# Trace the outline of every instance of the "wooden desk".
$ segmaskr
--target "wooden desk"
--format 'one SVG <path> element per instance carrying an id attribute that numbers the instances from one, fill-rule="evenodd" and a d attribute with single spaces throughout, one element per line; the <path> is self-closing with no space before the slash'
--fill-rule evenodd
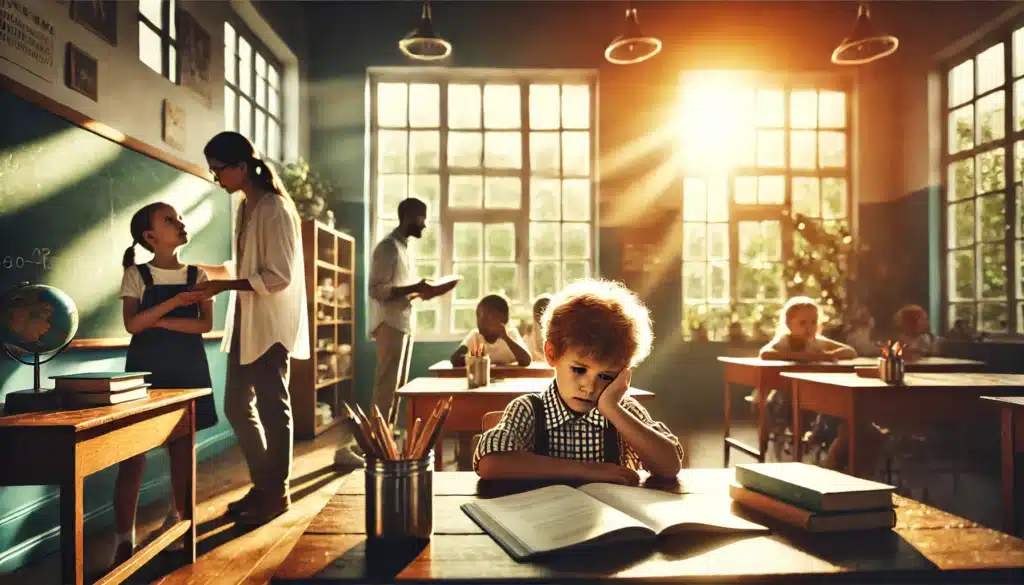
<path id="1" fill-rule="evenodd" d="M 724 468 L 729 466 L 730 450 L 735 448 L 764 463 L 769 432 L 766 426 L 766 401 L 769 390 L 776 389 L 782 391 L 788 389 L 788 385 L 783 383 L 781 376 L 782 372 L 852 372 L 856 366 L 877 366 L 877 358 L 859 358 L 834 362 L 817 362 L 813 363 L 772 360 L 763 360 L 757 357 L 730 357 L 722 356 L 717 359 L 724 365 Z M 758 438 L 758 446 L 751 446 L 738 439 L 730 437 L 731 415 L 731 387 L 733 383 L 758 389 L 756 403 Z M 926 357 L 907 365 L 907 372 L 965 372 L 978 371 L 986 365 L 982 362 L 955 358 Z M 800 436 L 794 432 L 794 437 Z"/>
<path id="2" fill-rule="evenodd" d="M 397 391 L 398 398 L 406 400 L 407 424 L 409 430 L 417 417 L 427 420 L 438 401 L 450 396 L 454 398 L 452 408 L 435 446 L 435 453 L 441 453 L 444 433 L 465 431 L 481 432 L 482 416 L 488 412 L 501 411 L 515 398 L 524 394 L 541 392 L 547 389 L 551 380 L 531 379 L 527 378 L 500 380 L 485 387 L 470 390 L 465 376 L 459 379 L 430 377 L 421 377 L 411 381 Z M 642 402 L 654 398 L 654 393 L 630 387 L 626 394 Z M 442 457 L 435 456 L 435 470 L 443 470 Z"/>
<path id="3" fill-rule="evenodd" d="M 1010 396 L 1004 397 L 982 396 L 983 400 L 993 402 L 1001 408 L 1001 456 L 1002 494 L 1004 514 L 1004 531 L 1018 535 L 1024 534 L 1024 526 L 1020 526 L 1019 513 L 1015 504 L 1015 494 L 1024 490 L 1024 466 L 1018 466 L 1016 460 L 1020 453 L 1024 453 L 1024 396 Z"/>
<path id="4" fill-rule="evenodd" d="M 382 551 L 366 541 L 364 476 L 358 471 L 351 474 L 298 541 L 273 578 L 272 583 L 360 583 L 406 581 L 432 582 L 559 583 L 581 580 L 593 582 L 668 581 L 674 583 L 749 582 L 778 584 L 947 582 L 957 578 L 977 582 L 1019 583 L 1024 567 L 1024 541 L 905 498 L 894 496 L 898 521 L 894 530 L 838 534 L 808 534 L 771 524 L 771 535 L 670 537 L 653 544 L 615 545 L 545 560 L 517 563 L 458 507 L 475 499 L 504 495 L 524 487 L 513 484 L 481 481 L 472 472 L 438 472 L 434 474 L 434 536 L 424 548 Z M 681 471 L 678 484 L 659 487 L 675 492 L 707 495 L 710 501 L 728 497 L 727 486 L 734 472 L 725 469 L 694 469 Z"/>
<path id="5" fill-rule="evenodd" d="M 491 379 L 520 378 L 542 378 L 553 379 L 555 370 L 544 361 L 534 361 L 529 366 L 505 365 L 491 365 Z M 442 360 L 430 366 L 428 370 L 431 376 L 446 378 L 466 378 L 466 373 L 465 367 L 454 367 L 450 360 Z"/>
<path id="6" fill-rule="evenodd" d="M 895 420 L 910 424 L 949 422 L 961 422 L 981 409 L 979 399 L 983 394 L 1014 395 L 1024 393 L 1024 375 L 980 373 L 906 373 L 903 385 L 889 385 L 877 378 L 864 378 L 851 373 L 819 373 L 785 372 L 782 377 L 792 380 L 793 436 L 801 436 L 799 412 L 804 409 L 845 419 L 849 440 L 849 474 L 864 477 L 871 469 L 863 448 L 858 450 L 856 427 L 878 420 Z M 793 458 L 798 462 L 802 456 L 800 441 L 794 441 Z"/>
<path id="7" fill-rule="evenodd" d="M 211 389 L 182 389 L 178 390 L 151 390 L 148 399 L 111 406 L 76 410 L 19 414 L 0 418 L 0 485 L 59 485 L 60 491 L 62 582 L 83 585 L 83 481 L 86 476 L 166 443 L 181 445 L 180 453 L 188 453 L 190 463 L 185 518 L 137 552 L 128 560 L 95 581 L 95 585 L 111 585 L 122 582 L 158 553 L 183 535 L 189 562 L 195 562 L 195 420 L 194 399 L 210 393 Z"/>

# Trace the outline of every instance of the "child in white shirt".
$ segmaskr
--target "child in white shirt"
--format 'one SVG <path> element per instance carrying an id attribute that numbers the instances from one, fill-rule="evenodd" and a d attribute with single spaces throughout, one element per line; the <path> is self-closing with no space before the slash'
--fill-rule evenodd
<path id="1" fill-rule="evenodd" d="M 485 354 L 489 356 L 492 364 L 499 365 L 517 364 L 521 366 L 528 366 L 533 361 L 530 352 L 518 331 L 514 328 L 508 327 L 510 309 L 507 301 L 501 296 L 492 294 L 482 298 L 476 307 L 477 328 L 472 330 L 460 344 L 451 357 L 452 366 L 460 367 L 466 364 L 465 356 L 471 353 L 475 355 Z"/>
<path id="2" fill-rule="evenodd" d="M 529 333 L 526 338 L 527 346 L 534 360 L 544 360 L 544 339 L 542 327 L 542 320 L 544 313 L 549 305 L 552 297 L 548 294 L 543 294 L 537 298 L 533 306 L 533 313 L 534 321 Z"/>

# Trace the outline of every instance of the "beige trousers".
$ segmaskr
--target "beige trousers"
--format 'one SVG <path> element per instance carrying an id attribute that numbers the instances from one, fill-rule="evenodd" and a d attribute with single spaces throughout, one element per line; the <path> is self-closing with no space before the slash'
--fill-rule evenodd
<path id="1" fill-rule="evenodd" d="M 377 359 L 372 398 L 372 404 L 378 408 L 383 416 L 387 417 L 394 397 L 401 359 L 403 342 L 407 334 L 386 324 L 381 324 L 375 331 Z"/>

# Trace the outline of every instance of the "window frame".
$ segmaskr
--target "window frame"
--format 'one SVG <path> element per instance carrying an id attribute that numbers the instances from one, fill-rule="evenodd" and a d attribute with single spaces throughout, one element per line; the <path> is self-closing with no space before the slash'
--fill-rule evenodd
<path id="1" fill-rule="evenodd" d="M 180 85 L 180 55 L 178 55 L 177 34 L 177 17 L 181 9 L 179 4 L 182 0 L 160 0 L 161 17 L 164 23 L 163 27 L 159 26 L 142 13 L 140 4 L 136 3 L 137 23 L 143 24 L 160 38 L 161 64 L 161 70 L 160 75 L 167 80 L 176 85 Z M 142 59 L 141 52 L 141 40 L 137 40 L 137 57 L 147 69 L 152 70 Z M 175 50 L 176 56 L 173 71 L 170 65 L 170 48 Z M 174 35 L 170 33 L 172 21 L 174 25 Z"/>
<path id="2" fill-rule="evenodd" d="M 367 71 L 366 142 L 367 170 L 366 197 L 368 201 L 369 223 L 366 251 L 367 260 L 383 234 L 376 233 L 378 222 L 378 149 L 377 89 L 378 83 L 437 84 L 439 88 L 439 128 L 414 128 L 414 130 L 439 131 L 439 209 L 427 222 L 427 230 L 438 229 L 438 276 L 453 274 L 453 225 L 457 222 L 482 223 L 484 232 L 488 224 L 513 223 L 516 235 L 515 258 L 519 298 L 512 300 L 513 308 L 532 305 L 530 278 L 529 238 L 531 194 L 529 85 L 537 84 L 587 85 L 589 89 L 590 125 L 586 130 L 590 138 L 590 220 L 588 275 L 595 276 L 598 271 L 598 156 L 597 72 L 593 70 L 573 69 L 530 70 L 524 69 L 370 67 Z M 521 148 L 521 165 L 519 169 L 489 169 L 482 165 L 478 173 L 452 172 L 448 165 L 448 86 L 454 84 L 497 84 L 518 85 L 520 98 L 520 127 L 498 131 L 519 132 Z M 520 207 L 516 209 L 472 208 L 449 208 L 448 203 L 448 176 L 517 177 L 522 185 Z M 466 332 L 455 332 L 452 327 L 454 307 L 461 305 L 454 301 L 454 293 L 438 298 L 438 331 L 434 333 L 416 333 L 417 341 L 458 342 L 465 338 Z M 484 268 L 489 261 L 482 257 L 479 262 Z M 486 289 L 486 272 L 480 277 Z M 560 254 L 557 261 L 561 266 L 565 261 Z M 480 133 L 488 131 L 481 122 Z M 543 131 L 563 132 L 561 125 L 558 129 Z M 481 100 L 481 118 L 484 110 Z"/>
<path id="3" fill-rule="evenodd" d="M 234 34 L 234 82 L 230 81 L 226 71 L 223 77 L 224 91 L 231 91 L 234 97 L 233 122 L 228 126 L 225 112 L 225 128 L 240 132 L 240 118 L 239 105 L 242 99 L 249 103 L 249 125 L 251 136 L 246 135 L 256 147 L 257 151 L 268 160 L 278 165 L 284 162 L 286 128 L 285 127 L 285 69 L 283 63 L 251 29 L 236 15 L 225 19 L 224 24 L 232 27 Z M 265 78 L 264 89 L 264 105 L 260 106 L 257 100 L 257 79 L 256 58 L 257 54 L 264 59 L 268 71 L 272 68 L 277 72 L 278 116 L 270 112 L 270 92 L 269 75 Z M 240 91 L 241 60 L 239 56 L 239 39 L 243 39 L 249 44 L 251 52 L 249 72 L 251 91 L 246 92 Z M 270 120 L 278 124 L 278 153 L 268 153 L 270 141 Z M 264 130 L 264 145 L 257 144 L 255 133 L 257 113 L 266 116 Z"/>
<path id="4" fill-rule="evenodd" d="M 755 141 L 754 165 L 736 165 L 720 173 L 695 173 L 686 167 L 685 152 L 681 152 L 680 177 L 701 179 L 708 186 L 712 179 L 725 176 L 728 207 L 726 223 L 728 231 L 728 300 L 724 303 L 712 303 L 708 297 L 702 302 L 687 302 L 686 292 L 685 227 L 687 221 L 681 209 L 679 226 L 684 230 L 680 252 L 681 276 L 680 305 L 683 334 L 689 342 L 691 338 L 687 306 L 702 304 L 709 308 L 721 305 L 732 313 L 740 305 L 775 304 L 769 301 L 739 299 L 739 268 L 743 264 L 739 247 L 739 222 L 780 221 L 780 259 L 777 263 L 784 267 L 794 256 L 795 231 L 779 216 L 786 211 L 793 213 L 793 179 L 805 177 L 819 180 L 819 205 L 822 199 L 821 179 L 842 178 L 846 183 L 846 213 L 845 222 L 852 237 L 857 240 L 857 215 L 854 174 L 857 156 L 854 150 L 854 125 L 855 89 L 851 79 L 840 75 L 730 71 L 741 86 L 755 90 L 778 90 L 783 92 L 783 118 L 780 126 L 754 126 L 755 134 L 759 130 L 781 130 L 783 134 L 783 165 L 776 167 L 759 166 Z M 839 132 L 844 133 L 845 163 L 843 167 L 793 168 L 791 158 L 791 136 L 794 131 Z M 845 119 L 843 128 L 816 125 L 812 128 L 791 127 L 791 96 L 794 91 L 841 92 L 845 97 Z M 779 176 L 784 177 L 784 194 L 782 203 L 736 203 L 736 179 L 740 177 L 764 177 Z M 715 338 L 708 319 L 702 322 L 712 343 L 728 341 L 728 322 L 721 338 Z M 687 71 L 681 76 L 680 94 L 689 76 L 709 73 L 705 70 Z M 782 299 L 777 304 L 781 307 L 790 295 L 788 283 L 782 281 Z M 748 339 L 756 341 L 747 323 L 740 319 Z M 815 161 L 820 159 L 820 146 L 816 135 Z M 681 184 L 679 191 L 681 205 L 686 194 Z M 831 221 L 819 216 L 817 222 Z M 704 220 L 704 224 L 722 223 Z M 710 247 L 710 239 L 706 238 L 705 245 Z M 702 264 L 710 264 L 710 260 L 704 260 Z"/>
<path id="5" fill-rule="evenodd" d="M 980 221 L 979 210 L 975 207 L 975 238 L 971 245 L 974 254 L 974 299 L 964 301 L 952 301 L 949 289 L 952 277 L 949 256 L 952 251 L 965 248 L 950 246 L 950 165 L 963 160 L 975 160 L 978 155 L 1004 149 L 1003 189 L 977 194 L 978 167 L 974 164 L 973 189 L 971 197 L 955 201 L 977 201 L 983 197 L 1003 193 L 1006 224 L 1003 242 L 1006 276 L 1006 298 L 987 301 L 993 303 L 1005 302 L 1007 306 L 1006 332 L 984 332 L 987 337 L 998 339 L 1019 339 L 1024 337 L 1024 325 L 1021 321 L 1020 306 L 1024 301 L 1024 295 L 1018 294 L 1018 281 L 1024 278 L 1024 266 L 1014 264 L 1021 261 L 1016 251 L 1018 240 L 1024 247 L 1024 233 L 1017 237 L 1017 218 L 1024 210 L 1018 209 L 1018 196 L 1024 197 L 1024 182 L 1020 187 L 1015 179 L 1015 144 L 1024 140 L 1024 128 L 1018 130 L 1013 127 L 1017 116 L 1014 89 L 1015 82 L 1024 82 L 1024 62 L 1021 75 L 1014 76 L 1014 32 L 1021 30 L 1024 36 L 1024 18 L 1016 18 L 979 38 L 951 56 L 942 59 L 938 65 L 940 92 L 940 210 L 939 228 L 940 246 L 939 270 L 940 300 L 940 330 L 943 335 L 950 332 L 951 304 L 974 304 L 974 330 L 981 333 L 981 307 L 986 301 L 981 295 L 982 267 L 977 252 L 982 241 L 977 238 Z M 978 146 L 978 100 L 1003 91 L 1003 137 Z M 978 76 L 977 57 L 1002 42 L 1003 48 L 1003 82 L 983 93 L 977 93 Z M 973 147 L 953 154 L 949 153 L 951 112 L 969 105 L 973 108 Z M 972 99 L 950 107 L 949 78 L 952 69 L 968 61 L 972 62 Z"/>

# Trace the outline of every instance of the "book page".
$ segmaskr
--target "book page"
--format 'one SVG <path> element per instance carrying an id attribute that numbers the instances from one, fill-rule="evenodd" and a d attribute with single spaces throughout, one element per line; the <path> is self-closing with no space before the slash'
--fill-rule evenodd
<path id="1" fill-rule="evenodd" d="M 578 489 L 640 521 L 659 534 L 673 528 L 714 532 L 745 531 L 768 531 L 766 527 L 741 518 L 732 512 L 732 501 L 726 492 L 719 494 L 677 494 L 646 488 L 600 483 L 583 485 Z"/>
<path id="2" fill-rule="evenodd" d="M 638 529 L 649 532 L 645 524 L 573 488 L 562 485 L 554 485 L 519 494 L 490 499 L 481 499 L 473 502 L 479 509 L 517 538 L 532 554 L 554 550 L 582 543 L 622 529 Z"/>

